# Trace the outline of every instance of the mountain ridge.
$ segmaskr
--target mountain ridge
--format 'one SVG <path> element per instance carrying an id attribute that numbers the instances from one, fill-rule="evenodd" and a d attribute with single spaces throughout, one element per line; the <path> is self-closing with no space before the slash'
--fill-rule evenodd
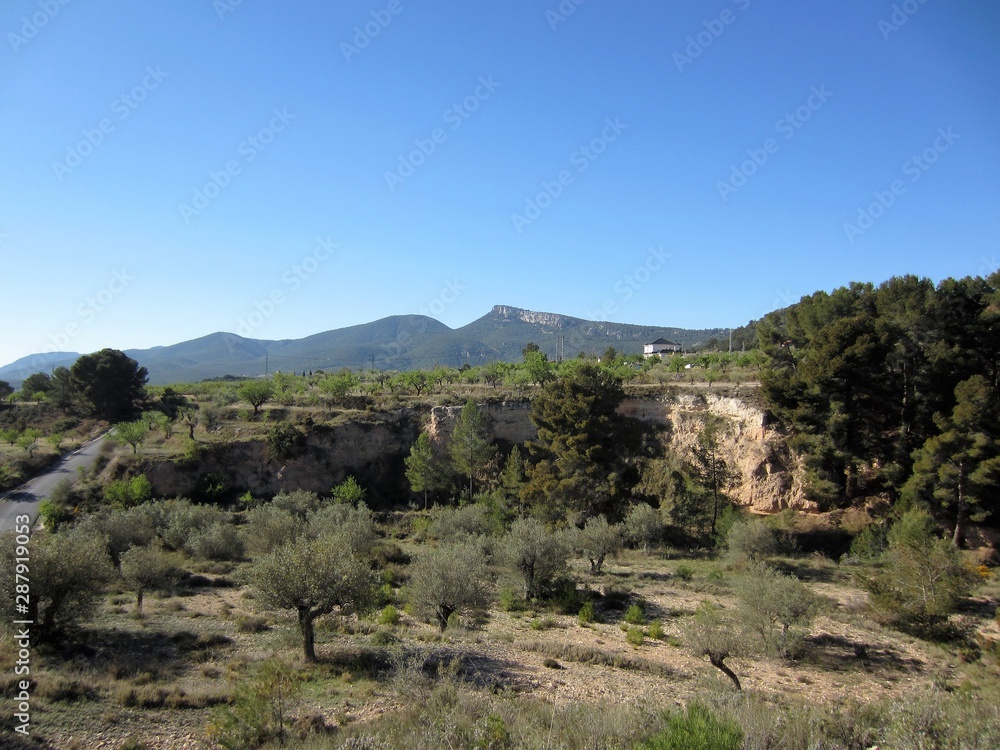
<path id="1" fill-rule="evenodd" d="M 339 368 L 401 370 L 441 366 L 479 365 L 492 360 L 519 360 L 523 347 L 531 340 L 553 359 L 561 348 L 567 358 L 582 352 L 596 353 L 612 345 L 627 354 L 642 352 L 642 344 L 664 336 L 688 348 L 724 334 L 728 328 L 688 329 L 593 321 L 557 313 L 541 312 L 508 305 L 495 305 L 488 313 L 465 325 L 454 329 L 429 316 L 413 314 L 389 316 L 367 323 L 319 332 L 297 339 L 270 340 L 249 338 L 228 332 L 216 332 L 176 344 L 123 350 L 148 370 L 150 385 L 189 382 L 228 375 L 253 377 L 278 370 L 296 371 Z M 28 355 L 0 368 L 0 377 L 16 386 L 31 373 L 71 365 L 80 354 L 72 352 Z"/>

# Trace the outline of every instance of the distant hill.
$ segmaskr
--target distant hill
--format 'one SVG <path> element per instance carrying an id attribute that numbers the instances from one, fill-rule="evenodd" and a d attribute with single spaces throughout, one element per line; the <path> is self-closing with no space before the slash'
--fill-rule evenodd
<path id="1" fill-rule="evenodd" d="M 126 354 L 148 369 L 150 384 L 191 382 L 224 375 L 256 376 L 275 371 L 304 371 L 368 368 L 402 370 L 442 366 L 480 365 L 492 360 L 518 361 L 526 343 L 534 342 L 553 359 L 557 356 L 560 336 L 565 357 L 574 357 L 581 352 L 601 353 L 610 345 L 627 354 L 642 352 L 642 344 L 662 337 L 676 342 L 689 349 L 728 332 L 724 328 L 697 330 L 609 323 L 498 305 L 483 317 L 455 330 L 430 317 L 418 315 L 392 316 L 369 323 L 319 333 L 300 339 L 274 341 L 250 339 L 222 332 L 168 346 L 126 350 Z M 30 374 L 72 364 L 80 354 L 65 352 L 30 356 L 0 368 L 0 378 L 17 385 Z"/>

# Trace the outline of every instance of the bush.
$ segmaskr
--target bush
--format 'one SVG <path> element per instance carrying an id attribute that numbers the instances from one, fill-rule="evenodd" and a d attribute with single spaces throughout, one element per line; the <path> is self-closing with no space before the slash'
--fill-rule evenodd
<path id="1" fill-rule="evenodd" d="M 737 522 L 730 529 L 726 538 L 730 556 L 736 560 L 754 562 L 761 561 L 777 553 L 778 547 L 775 533 L 763 519 L 752 519 L 747 521 Z"/>
<path id="2" fill-rule="evenodd" d="M 638 746 L 637 750 L 738 750 L 743 746 L 744 732 L 733 720 L 719 718 L 707 707 L 698 703 L 688 704 L 685 714 L 677 713 L 667 716 L 665 729 Z"/>
<path id="3" fill-rule="evenodd" d="M 644 625 L 646 621 L 645 615 L 641 606 L 637 604 L 633 603 L 628 609 L 624 618 L 625 622 L 634 625 Z"/>
<path id="4" fill-rule="evenodd" d="M 888 533 L 886 525 L 875 523 L 867 526 L 852 540 L 849 552 L 850 558 L 865 562 L 873 562 L 881 558 L 888 546 Z"/>
<path id="5" fill-rule="evenodd" d="M 464 538 L 478 536 L 493 536 L 499 533 L 502 529 L 498 518 L 486 504 L 480 503 L 473 503 L 458 508 L 442 507 L 433 511 L 430 523 L 429 532 L 434 538 L 444 541 L 457 541 Z"/>
<path id="6" fill-rule="evenodd" d="M 660 620 L 652 620 L 648 627 L 648 633 L 649 637 L 655 640 L 661 640 L 664 638 L 665 634 Z"/>
<path id="7" fill-rule="evenodd" d="M 296 456 L 301 452 L 304 441 L 304 435 L 298 428 L 287 422 L 281 422 L 269 428 L 266 438 L 266 442 L 269 458 L 274 461 L 283 461 Z"/>
<path id="8" fill-rule="evenodd" d="M 581 626 L 584 626 L 595 622 L 596 618 L 595 609 L 593 603 L 588 601 L 580 609 L 578 616 L 578 621 Z"/>
<path id="9" fill-rule="evenodd" d="M 694 570 L 688 565 L 682 563 L 676 567 L 675 572 L 676 577 L 683 581 L 691 581 L 694 575 Z"/>
<path id="10" fill-rule="evenodd" d="M 279 507 L 271 502 L 251 509 L 246 512 L 246 523 L 242 529 L 247 549 L 256 554 L 267 553 L 296 539 L 305 530 L 305 521 L 288 509 Z"/>
<path id="11" fill-rule="evenodd" d="M 136 593 L 136 611 L 141 613 L 144 593 L 149 590 L 172 590 L 181 577 L 181 570 L 174 565 L 170 557 L 157 547 L 132 547 L 122 554 L 120 563 L 122 576 L 126 586 Z"/>
<path id="12" fill-rule="evenodd" d="M 376 526 L 373 514 L 367 506 L 361 503 L 356 507 L 350 504 L 330 503 L 307 516 L 306 532 L 310 537 L 334 536 L 341 540 L 353 554 L 367 558 L 371 556 L 377 537 Z"/>
<path id="13" fill-rule="evenodd" d="M 161 535 L 165 544 L 172 549 L 177 550 L 184 549 L 196 535 L 212 526 L 225 520 L 225 515 L 218 507 L 207 505 L 196 505 L 186 499 L 176 499 L 166 503 L 164 507 L 164 528 Z"/>
<path id="14" fill-rule="evenodd" d="M 152 484 L 143 473 L 129 479 L 112 480 L 105 488 L 104 495 L 106 500 L 113 506 L 119 508 L 129 508 L 152 499 Z"/>
<path id="15" fill-rule="evenodd" d="M 643 643 L 645 638 L 642 628 L 632 626 L 626 631 L 626 641 L 631 645 L 636 648 L 640 647 Z"/>
<path id="16" fill-rule="evenodd" d="M 740 602 L 743 625 L 747 630 L 760 636 L 766 651 L 784 658 L 799 656 L 807 629 L 819 609 L 820 599 L 794 576 L 782 574 L 761 564 L 751 565 L 746 573 L 737 579 L 735 592 Z"/>
<path id="17" fill-rule="evenodd" d="M 386 605 L 380 613 L 377 620 L 378 624 L 388 626 L 395 626 L 399 624 L 400 620 L 400 614 L 394 605 Z"/>
<path id="18" fill-rule="evenodd" d="M 623 522 L 625 536 L 633 546 L 641 548 L 648 553 L 651 546 L 660 542 L 663 537 L 665 527 L 659 511 L 644 503 L 640 503 L 631 507 Z"/>
<path id="19" fill-rule="evenodd" d="M 973 569 L 964 561 L 961 554 L 948 540 L 937 537 L 935 523 L 925 511 L 915 509 L 909 511 L 894 524 L 888 535 L 888 548 L 883 557 L 883 568 L 864 582 L 869 592 L 872 608 L 885 620 L 920 635 L 936 636 L 942 634 L 947 618 L 980 580 Z"/>
<path id="20" fill-rule="evenodd" d="M 185 546 L 188 552 L 197 558 L 218 561 L 239 561 L 243 559 L 245 551 L 244 543 L 237 530 L 233 525 L 225 521 L 217 521 L 207 528 L 192 535 Z"/>

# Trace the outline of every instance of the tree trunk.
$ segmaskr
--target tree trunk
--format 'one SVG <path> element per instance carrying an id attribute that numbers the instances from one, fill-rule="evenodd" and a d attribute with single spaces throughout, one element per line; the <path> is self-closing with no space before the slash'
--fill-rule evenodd
<path id="1" fill-rule="evenodd" d="M 958 500 L 956 512 L 956 521 L 953 535 L 952 542 L 955 547 L 960 547 L 964 545 L 966 530 L 967 510 L 963 484 L 964 476 L 964 466 L 958 465 L 959 472 L 957 488 L 957 494 Z"/>
<path id="2" fill-rule="evenodd" d="M 142 614 L 144 590 L 140 587 L 137 591 L 136 609 L 137 613 Z"/>
<path id="3" fill-rule="evenodd" d="M 318 661 L 315 653 L 314 634 L 314 615 L 308 607 L 300 606 L 298 609 L 298 617 L 300 628 L 303 638 L 303 643 L 304 655 L 307 661 L 314 663 Z"/>
<path id="4" fill-rule="evenodd" d="M 734 684 L 737 690 L 738 691 L 742 692 L 741 684 L 738 677 L 728 666 L 724 664 L 725 655 L 719 655 L 710 653 L 708 654 L 711 664 L 724 673 Z"/>

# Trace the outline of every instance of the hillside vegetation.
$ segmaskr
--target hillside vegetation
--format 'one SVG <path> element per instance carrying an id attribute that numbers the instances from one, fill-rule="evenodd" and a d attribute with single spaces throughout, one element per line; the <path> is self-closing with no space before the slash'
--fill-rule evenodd
<path id="1" fill-rule="evenodd" d="M 1000 483 L 997 394 L 1000 300 L 996 277 L 939 283 L 909 277 L 818 293 L 739 332 L 761 344 L 744 352 L 703 352 L 654 362 L 616 352 L 555 362 L 529 341 L 517 362 L 401 371 L 354 370 L 281 372 L 259 378 L 131 389 L 106 386 L 143 380 L 141 365 L 109 350 L 112 380 L 94 379 L 88 366 L 38 379 L 0 412 L 15 434 L 3 461 L 28 453 L 17 440 L 55 417 L 113 424 L 115 443 L 89 474 L 66 483 L 45 503 L 30 545 L 32 599 L 31 738 L 4 719 L 4 747 L 657 748 L 661 747 L 990 748 L 1000 745 L 1000 593 L 991 538 Z M 743 476 L 728 446 L 757 439 L 706 403 L 716 391 L 765 411 L 789 452 L 760 463 L 761 477 Z M 737 482 L 765 482 L 780 459 L 821 512 L 751 515 L 732 501 Z M 270 481 L 315 462 L 318 477 L 337 477 L 319 490 L 287 485 L 273 494 L 246 491 L 251 462 L 232 467 L 233 446 L 256 458 Z M 363 477 L 337 466 L 377 430 L 389 430 L 404 448 Z M 528 437 L 498 438 L 488 423 L 491 406 L 524 403 L 533 429 Z M 643 418 L 625 403 L 689 402 L 686 422 Z M 157 492 L 166 463 L 199 478 L 189 498 Z M 0 638 L 5 697 L 21 690 L 13 671 L 20 649 L 12 633 Z M 6 537 L 4 570 L 14 571 L 14 540 Z M 434 417 L 433 407 L 449 407 L 447 429 Z"/>

